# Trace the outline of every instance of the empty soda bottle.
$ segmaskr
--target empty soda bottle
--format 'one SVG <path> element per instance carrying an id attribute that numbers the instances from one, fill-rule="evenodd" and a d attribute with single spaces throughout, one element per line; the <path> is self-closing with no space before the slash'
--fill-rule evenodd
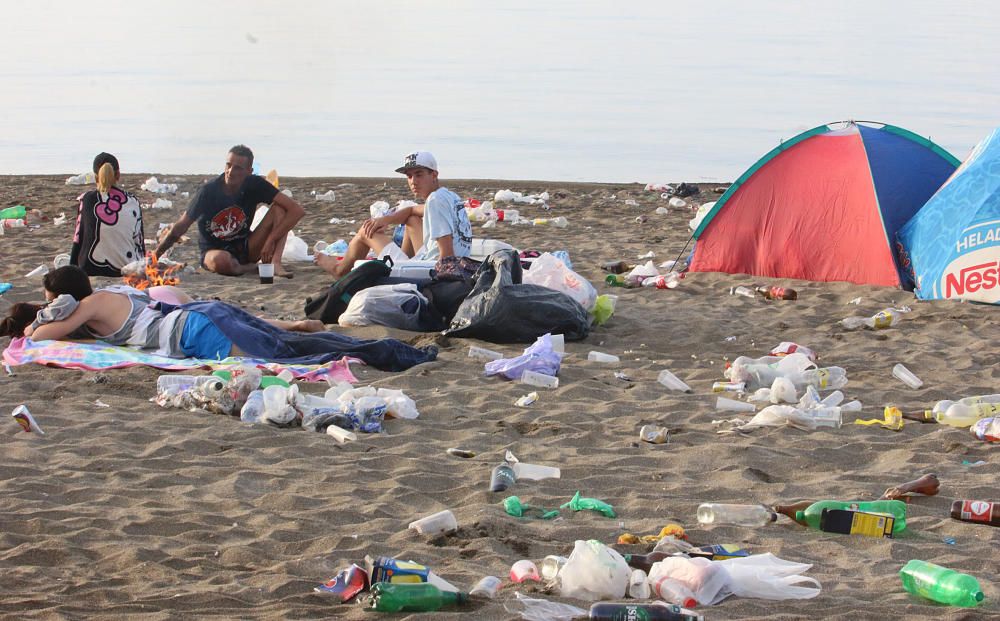
<path id="1" fill-rule="evenodd" d="M 796 290 L 790 288 L 775 286 L 758 286 L 756 289 L 757 293 L 770 300 L 797 300 L 797 294 Z"/>
<path id="2" fill-rule="evenodd" d="M 908 592 L 942 604 L 964 607 L 974 607 L 984 600 L 984 595 L 977 580 L 972 576 L 920 560 L 911 560 L 901 569 L 900 574 L 904 589 Z"/>
<path id="3" fill-rule="evenodd" d="M 985 524 L 996 527 L 1000 527 L 1000 502 L 992 502 L 973 500 L 955 500 L 952 504 L 950 513 L 952 518 L 958 520 L 973 523 L 978 523 Z"/>
<path id="4" fill-rule="evenodd" d="M 490 487 L 490 492 L 497 492 L 504 491 L 515 484 L 516 478 L 513 468 L 510 463 L 504 461 L 493 469 L 491 476 Z"/>
<path id="5" fill-rule="evenodd" d="M 777 517 L 776 513 L 764 505 L 751 505 L 704 503 L 698 507 L 697 516 L 698 522 L 702 524 L 728 524 L 751 527 L 763 526 L 775 521 Z"/>
<path id="6" fill-rule="evenodd" d="M 897 534 L 906 529 L 906 504 L 898 500 L 854 501 L 823 500 L 817 502 L 805 501 L 789 505 L 777 505 L 772 508 L 777 512 L 786 515 L 800 524 L 819 530 L 821 523 L 823 510 L 839 510 L 856 511 L 891 515 L 894 519 L 893 533 Z"/>
<path id="7" fill-rule="evenodd" d="M 980 403 L 973 405 L 967 405 L 961 402 L 951 404 L 944 412 L 939 412 L 934 416 L 938 423 L 955 427 L 966 428 L 974 424 L 980 419 L 1000 415 L 1000 403 Z"/>
<path id="8" fill-rule="evenodd" d="M 373 585 L 367 609 L 382 612 L 396 612 L 403 611 L 422 612 L 435 611 L 446 606 L 460 605 L 468 601 L 468 593 L 441 591 L 437 586 L 427 583 L 393 583 L 381 582 Z"/>
<path id="9" fill-rule="evenodd" d="M 629 264 L 622 260 L 623 261 L 613 261 L 602 263 L 602 269 L 607 272 L 614 274 L 622 274 L 631 271 L 635 267 Z"/>

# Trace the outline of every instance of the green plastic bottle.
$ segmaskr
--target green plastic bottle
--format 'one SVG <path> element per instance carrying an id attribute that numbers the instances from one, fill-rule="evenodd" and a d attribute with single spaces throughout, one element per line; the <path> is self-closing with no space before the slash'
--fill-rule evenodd
<path id="1" fill-rule="evenodd" d="M 795 517 L 796 522 L 804 523 L 811 528 L 819 530 L 823 509 L 854 510 L 869 513 L 882 513 L 894 516 L 893 535 L 898 534 L 904 531 L 906 527 L 906 503 L 897 500 L 861 501 L 847 501 L 823 500 L 811 504 L 803 511 L 796 512 Z"/>
<path id="2" fill-rule="evenodd" d="M 974 607 L 984 600 L 984 595 L 977 580 L 973 576 L 920 560 L 910 560 L 899 572 L 905 591 L 947 605 L 963 607 Z"/>
<path id="3" fill-rule="evenodd" d="M 26 208 L 22 205 L 16 205 L 16 206 L 7 208 L 0 210 L 0 220 L 7 219 L 23 219 L 26 215 Z"/>
<path id="4" fill-rule="evenodd" d="M 459 592 L 443 592 L 437 586 L 427 583 L 395 583 L 379 582 L 372 586 L 370 602 L 366 609 L 383 612 L 397 612 L 401 611 L 422 612 L 435 611 L 445 606 L 460 605 L 468 601 L 468 594 Z"/>

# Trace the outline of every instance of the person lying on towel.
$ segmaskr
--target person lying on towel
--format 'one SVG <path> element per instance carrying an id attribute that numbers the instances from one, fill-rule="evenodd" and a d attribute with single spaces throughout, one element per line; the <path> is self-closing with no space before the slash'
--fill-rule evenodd
<path id="1" fill-rule="evenodd" d="M 94 291 L 85 272 L 74 266 L 64 266 L 46 274 L 43 281 L 48 306 L 16 303 L 7 318 L 0 322 L 0 336 L 26 336 L 36 340 L 74 338 L 95 338 L 112 345 L 136 347 L 174 358 L 222 359 L 231 356 L 246 356 L 291 364 L 322 364 L 349 355 L 381 370 L 398 371 L 436 358 L 437 348 L 432 346 L 419 349 L 394 339 L 364 340 L 324 331 L 323 323 L 313 320 L 285 321 L 258 318 L 234 306 L 218 301 L 189 302 L 178 305 L 152 299 L 148 293 L 126 286 L 113 286 Z"/>

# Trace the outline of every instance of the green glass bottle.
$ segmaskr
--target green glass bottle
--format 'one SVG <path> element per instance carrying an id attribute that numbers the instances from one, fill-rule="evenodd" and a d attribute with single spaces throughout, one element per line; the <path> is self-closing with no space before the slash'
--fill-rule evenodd
<path id="1" fill-rule="evenodd" d="M 427 583 L 395 583 L 379 582 L 372 586 L 370 600 L 365 609 L 383 612 L 397 612 L 401 611 L 422 612 L 435 611 L 445 606 L 460 605 L 466 602 L 469 597 L 467 593 L 441 591 L 437 586 Z"/>
<path id="2" fill-rule="evenodd" d="M 820 526 L 822 515 L 824 509 L 833 509 L 859 511 L 869 513 L 879 513 L 892 515 L 895 519 L 892 532 L 897 535 L 906 529 L 906 503 L 897 500 L 861 501 L 846 501 L 824 500 L 810 504 L 804 511 L 796 511 L 794 520 L 818 530 Z"/>
<path id="3" fill-rule="evenodd" d="M 977 580 L 972 576 L 949 569 L 922 560 L 910 560 L 899 572 L 905 591 L 947 605 L 963 607 L 974 607 L 984 600 L 984 595 Z"/>

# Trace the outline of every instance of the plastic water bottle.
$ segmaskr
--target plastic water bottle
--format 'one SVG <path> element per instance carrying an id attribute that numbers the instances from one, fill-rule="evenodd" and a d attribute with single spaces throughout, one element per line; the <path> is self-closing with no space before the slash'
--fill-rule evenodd
<path id="1" fill-rule="evenodd" d="M 258 424 L 263 422 L 263 413 L 264 409 L 263 390 L 254 390 L 248 396 L 246 401 L 241 410 L 240 417 L 242 422 L 253 424 Z"/>
<path id="2" fill-rule="evenodd" d="M 974 405 L 967 405 L 959 402 L 951 405 L 946 411 L 936 414 L 935 418 L 939 424 L 943 424 L 955 427 L 964 428 L 969 427 L 981 419 L 1000 415 L 1000 403 L 981 403 Z"/>
<path id="3" fill-rule="evenodd" d="M 751 527 L 757 527 L 766 525 L 777 520 L 777 514 L 765 505 L 749 505 L 706 503 L 699 506 L 697 512 L 698 522 L 702 524 L 728 524 Z"/>
<path id="4" fill-rule="evenodd" d="M 160 375 L 157 380 L 157 395 L 175 395 L 189 389 L 212 383 L 221 382 L 218 377 L 211 375 L 202 376 L 184 375 Z"/>
<path id="5" fill-rule="evenodd" d="M 978 581 L 972 576 L 931 563 L 919 560 L 911 560 L 899 571 L 904 589 L 908 592 L 942 604 L 963 607 L 974 607 L 984 600 L 984 595 Z"/>
<path id="6" fill-rule="evenodd" d="M 986 395 L 967 397 L 958 400 L 957 402 L 965 405 L 977 405 L 983 403 L 1000 403 L 1000 394 Z M 931 412 L 936 415 L 945 412 L 950 406 L 956 402 L 951 400 L 941 400 L 934 405 Z"/>
<path id="7" fill-rule="evenodd" d="M 840 322 L 846 329 L 856 329 L 864 326 L 874 330 L 889 328 L 897 323 L 900 318 L 900 314 L 907 311 L 903 309 L 895 308 L 887 308 L 868 318 L 856 317 L 848 317 Z"/>

